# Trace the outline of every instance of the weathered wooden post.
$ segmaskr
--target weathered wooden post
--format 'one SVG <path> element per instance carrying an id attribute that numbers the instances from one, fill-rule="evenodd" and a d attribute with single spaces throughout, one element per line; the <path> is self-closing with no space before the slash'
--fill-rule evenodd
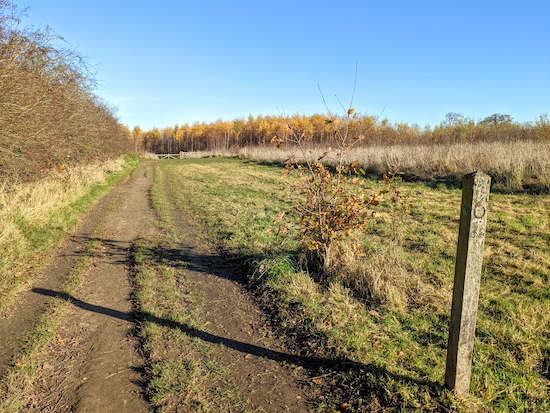
<path id="1" fill-rule="evenodd" d="M 183 151 L 180 151 L 179 154 L 179 159 L 183 159 L 184 158 L 184 154 Z"/>
<path id="2" fill-rule="evenodd" d="M 445 384 L 449 389 L 454 389 L 455 395 L 459 396 L 468 392 L 470 384 L 473 352 L 483 256 L 483 250 L 487 218 L 488 198 L 490 190 L 490 176 L 479 172 L 464 176 L 459 232 L 452 304 L 446 365 Z"/>

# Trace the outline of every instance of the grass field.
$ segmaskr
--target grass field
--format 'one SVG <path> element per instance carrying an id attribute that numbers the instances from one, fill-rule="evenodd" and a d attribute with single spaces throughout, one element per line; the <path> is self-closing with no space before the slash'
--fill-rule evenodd
<path id="1" fill-rule="evenodd" d="M 158 166 L 178 207 L 206 228 L 205 237 L 213 239 L 226 254 L 248 277 L 251 286 L 273 312 L 280 333 L 295 339 L 297 352 L 340 361 L 335 367 L 319 373 L 319 378 L 309 382 L 308 387 L 318 411 L 550 411 L 548 397 L 550 354 L 549 330 L 550 314 L 550 255 L 550 203 L 547 195 L 491 194 L 470 397 L 457 401 L 443 385 L 461 192 L 442 185 L 402 183 L 404 194 L 414 206 L 410 215 L 400 218 L 397 240 L 391 220 L 379 219 L 362 241 L 366 256 L 351 259 L 345 253 L 340 256 L 340 272 L 328 280 L 318 281 L 304 266 L 292 234 L 278 234 L 272 223 L 281 212 L 292 208 L 292 197 L 282 169 L 234 159 L 206 159 L 164 162 Z M 375 190 L 381 183 L 371 181 L 366 184 Z"/>

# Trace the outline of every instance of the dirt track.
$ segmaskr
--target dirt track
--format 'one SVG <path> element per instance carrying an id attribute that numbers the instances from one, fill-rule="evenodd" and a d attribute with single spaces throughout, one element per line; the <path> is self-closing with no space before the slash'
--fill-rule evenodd
<path id="1" fill-rule="evenodd" d="M 149 192 L 154 180 L 154 162 L 144 162 L 133 179 L 115 189 L 108 197 L 117 196 L 117 205 L 105 225 L 104 234 L 97 256 L 86 274 L 84 282 L 71 299 L 72 306 L 62 326 L 41 362 L 41 367 L 25 411 L 130 412 L 134 413 L 154 411 L 144 397 L 146 359 L 140 356 L 139 342 L 134 338 L 135 324 L 132 310 L 128 263 L 128 249 L 137 237 L 154 233 L 155 214 L 150 207 Z M 197 335 L 200 339 L 224 345 L 224 350 L 213 356 L 216 363 L 221 363 L 230 370 L 228 381 L 238 383 L 250 403 L 248 408 L 266 412 L 307 412 L 304 396 L 289 371 L 279 363 L 297 360 L 286 354 L 276 340 L 265 332 L 265 318 L 225 266 L 215 250 L 197 241 L 196 233 L 181 214 L 175 213 L 176 223 L 184 236 L 181 247 L 190 259 L 189 276 L 205 298 L 209 329 Z M 72 260 L 78 255 L 79 247 L 89 236 L 98 209 L 104 208 L 105 199 L 85 219 L 81 227 L 67 243 L 50 267 L 28 293 L 22 294 L 19 305 L 24 311 L 14 311 L 6 318 L 0 321 L 0 333 L 22 331 L 17 334 L 9 334 L 9 344 L 0 355 L 0 362 L 6 362 L 16 349 L 17 342 L 47 303 L 49 298 L 57 294 L 59 286 L 70 270 Z"/>
<path id="2" fill-rule="evenodd" d="M 97 256 L 87 272 L 85 281 L 72 299 L 73 305 L 57 336 L 57 341 L 52 344 L 48 355 L 43 358 L 41 376 L 35 385 L 36 393 L 32 395 L 29 405 L 30 411 L 123 412 L 146 412 L 152 410 L 142 397 L 141 375 L 145 362 L 138 354 L 136 343 L 131 334 L 134 328 L 134 320 L 130 301 L 131 287 L 128 279 L 127 252 L 132 242 L 137 236 L 151 234 L 154 230 L 153 223 L 155 216 L 148 204 L 148 192 L 154 180 L 151 172 L 147 178 L 144 172 L 153 168 L 152 163 L 144 163 L 134 178 L 116 189 L 117 205 L 105 225 L 104 234 Z M 35 285 L 31 291 L 38 296 L 55 296 L 59 291 L 54 287 L 46 288 Z M 86 237 L 81 235 L 76 239 L 84 242 Z"/>

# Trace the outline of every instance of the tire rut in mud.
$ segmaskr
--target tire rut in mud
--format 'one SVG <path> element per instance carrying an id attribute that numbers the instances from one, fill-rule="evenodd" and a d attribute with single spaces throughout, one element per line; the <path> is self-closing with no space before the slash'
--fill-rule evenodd
<path id="1" fill-rule="evenodd" d="M 263 412 L 308 412 L 307 398 L 299 384 L 300 379 L 305 379 L 304 369 L 301 365 L 303 360 L 299 357 L 288 353 L 281 341 L 274 335 L 269 326 L 269 320 L 252 299 L 250 294 L 235 275 L 234 268 L 226 263 L 217 248 L 199 237 L 200 231 L 195 223 L 190 223 L 190 217 L 184 214 L 177 208 L 166 184 L 162 188 L 171 206 L 173 222 L 181 239 L 179 247 L 189 265 L 186 272 L 188 278 L 202 299 L 206 326 L 204 331 L 192 331 L 191 334 L 206 342 L 221 345 L 211 354 L 211 361 L 229 371 L 226 379 L 228 384 L 238 386 L 241 392 L 241 396 L 249 402 L 247 407 Z M 296 368 L 293 372 L 288 366 L 292 365 Z"/>
<path id="2" fill-rule="evenodd" d="M 144 161 L 132 179 L 116 189 L 118 197 L 116 207 L 107 220 L 98 253 L 85 275 L 84 281 L 73 296 L 65 297 L 72 305 L 55 337 L 40 359 L 38 375 L 34 383 L 34 391 L 29 395 L 26 411 L 125 412 L 139 413 L 153 411 L 142 396 L 143 390 L 142 375 L 145 364 L 137 349 L 137 342 L 132 335 L 135 325 L 130 299 L 131 287 L 128 277 L 127 251 L 136 237 L 152 234 L 154 230 L 153 223 L 155 216 L 149 206 L 148 194 L 153 182 L 152 163 Z M 40 296 L 55 296 L 59 294 L 59 285 L 46 288 L 34 289 Z"/>

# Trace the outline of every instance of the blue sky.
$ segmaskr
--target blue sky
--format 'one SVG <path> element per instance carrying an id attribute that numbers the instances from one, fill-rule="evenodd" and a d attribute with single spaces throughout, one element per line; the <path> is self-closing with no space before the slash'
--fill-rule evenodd
<path id="1" fill-rule="evenodd" d="M 450 112 L 457 112 L 477 120 L 495 113 L 510 114 L 516 121 L 533 121 L 541 114 L 550 112 L 550 0 L 452 1 L 393 0 L 303 1 L 253 1 L 81 0 L 15 0 L 16 4 L 29 7 L 25 23 L 40 27 L 48 26 L 87 57 L 97 69 L 100 85 L 97 94 L 117 107 L 121 121 L 131 127 L 139 125 L 144 129 L 188 123 L 277 114 L 281 111 L 308 115 L 326 112 L 319 90 L 319 84 L 331 111 L 341 111 L 335 93 L 346 107 L 352 95 L 357 61 L 358 74 L 354 108 L 361 113 L 378 114 L 386 107 L 383 116 L 394 122 L 435 126 Z"/>

